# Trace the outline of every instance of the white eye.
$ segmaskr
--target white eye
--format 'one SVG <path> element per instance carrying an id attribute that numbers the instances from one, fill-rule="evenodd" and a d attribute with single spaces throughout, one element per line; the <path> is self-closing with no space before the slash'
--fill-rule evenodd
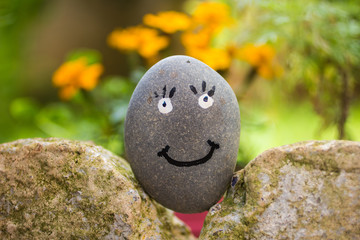
<path id="1" fill-rule="evenodd" d="M 212 106 L 214 101 L 212 97 L 211 98 L 208 94 L 204 94 L 199 97 L 198 102 L 200 106 L 201 107 L 205 109 L 206 109 Z"/>
<path id="2" fill-rule="evenodd" d="M 173 107 L 172 106 L 170 98 L 163 98 L 159 100 L 158 104 L 158 108 L 161 113 L 166 114 L 172 111 Z"/>

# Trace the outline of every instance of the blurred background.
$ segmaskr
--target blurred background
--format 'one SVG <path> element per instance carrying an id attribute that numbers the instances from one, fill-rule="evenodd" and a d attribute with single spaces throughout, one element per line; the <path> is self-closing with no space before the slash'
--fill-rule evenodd
<path id="1" fill-rule="evenodd" d="M 360 5 L 358 0 L 283 0 L 279 1 L 244 0 L 203 1 L 127 0 L 0 0 L 0 143 L 11 141 L 21 138 L 44 137 L 56 137 L 92 141 L 124 157 L 123 136 L 123 125 L 129 99 L 137 83 L 148 68 L 162 58 L 177 54 L 187 54 L 203 61 L 216 70 L 228 81 L 238 97 L 242 126 L 238 160 L 238 168 L 245 166 L 250 160 L 268 148 L 310 139 L 346 139 L 360 141 Z"/>
<path id="2" fill-rule="evenodd" d="M 228 82 L 236 94 L 241 112 L 241 133 L 237 169 L 244 167 L 248 162 L 266 149 L 300 141 L 316 139 L 344 139 L 360 141 L 360 5 L 358 0 L 226 0 L 219 1 L 140 0 L 0 0 L 0 144 L 21 138 L 54 137 L 92 141 L 124 157 L 123 129 L 128 103 L 135 86 L 147 69 L 162 58 L 177 54 L 187 54 L 203 61 L 221 74 Z M 194 234 L 198 236 L 206 213 L 188 216 L 176 214 L 191 226 Z"/>

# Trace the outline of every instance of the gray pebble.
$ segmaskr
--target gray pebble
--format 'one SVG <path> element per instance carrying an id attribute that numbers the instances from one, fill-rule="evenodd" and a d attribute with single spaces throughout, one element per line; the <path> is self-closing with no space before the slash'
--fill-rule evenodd
<path id="1" fill-rule="evenodd" d="M 217 72 L 198 60 L 187 56 L 173 56 L 162 60 L 147 71 L 138 84 L 130 101 L 125 123 L 125 148 L 128 160 L 137 179 L 148 194 L 164 206 L 178 212 L 191 213 L 206 211 L 221 198 L 230 182 L 236 162 L 240 131 L 240 115 L 237 100 L 230 86 Z"/>

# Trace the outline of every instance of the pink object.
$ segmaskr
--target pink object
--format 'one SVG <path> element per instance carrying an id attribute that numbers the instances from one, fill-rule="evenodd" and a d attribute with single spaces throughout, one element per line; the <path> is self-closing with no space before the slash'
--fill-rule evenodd
<path id="1" fill-rule="evenodd" d="M 189 226 L 193 234 L 197 237 L 199 237 L 201 229 L 202 229 L 205 218 L 208 212 L 206 210 L 206 212 L 191 214 L 187 214 L 177 213 L 176 211 L 175 215 Z"/>
<path id="2" fill-rule="evenodd" d="M 205 211 L 205 212 L 190 214 L 186 214 L 175 212 L 175 215 L 189 226 L 193 234 L 197 237 L 199 237 L 201 230 L 203 226 L 204 221 L 208 212 L 209 211 Z M 223 201 L 223 197 L 222 197 L 218 203 L 222 202 Z"/>

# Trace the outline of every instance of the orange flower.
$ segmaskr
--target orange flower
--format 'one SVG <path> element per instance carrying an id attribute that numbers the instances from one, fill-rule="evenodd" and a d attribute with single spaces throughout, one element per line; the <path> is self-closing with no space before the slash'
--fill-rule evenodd
<path id="1" fill-rule="evenodd" d="M 182 42 L 188 54 L 204 62 L 215 70 L 223 70 L 229 68 L 231 61 L 230 53 L 227 48 L 223 49 L 217 48 L 216 46 L 212 46 L 212 41 L 217 33 L 226 26 L 233 22 L 233 19 L 231 18 L 229 8 L 226 4 L 214 2 L 201 2 L 196 8 L 192 16 L 192 24 L 190 28 L 182 34 Z"/>
<path id="2" fill-rule="evenodd" d="M 168 38 L 163 36 L 159 36 L 157 30 L 143 27 L 141 26 L 134 26 L 136 27 L 131 27 L 121 30 L 115 30 L 109 35 L 108 40 L 109 45 L 120 50 L 136 50 L 139 54 L 145 58 L 151 58 L 155 56 L 162 49 L 168 46 L 169 42 Z"/>
<path id="3" fill-rule="evenodd" d="M 77 93 L 79 89 L 92 90 L 97 84 L 99 78 L 103 71 L 103 66 L 99 63 L 88 65 L 86 57 L 82 57 L 72 61 L 66 62 L 59 67 L 54 73 L 52 81 L 55 86 L 60 88 L 59 95 L 61 99 L 66 100 L 70 99 Z"/>
<path id="4" fill-rule="evenodd" d="M 94 64 L 87 66 L 87 67 L 80 75 L 77 82 L 79 88 L 82 88 L 89 91 L 95 88 L 98 82 L 99 78 L 103 71 L 103 66 L 100 64 Z"/>
<path id="5" fill-rule="evenodd" d="M 243 60 L 254 66 L 260 66 L 264 64 L 269 64 L 267 63 L 272 62 L 275 56 L 275 51 L 270 45 L 266 44 L 260 45 L 248 44 L 238 50 L 238 57 Z"/>
<path id="6" fill-rule="evenodd" d="M 229 68 L 231 63 L 231 58 L 229 54 L 226 50 L 222 49 L 210 48 L 201 49 L 199 48 L 197 49 L 196 48 L 188 50 L 187 54 L 202 61 L 215 70 L 223 70 Z"/>
<path id="7" fill-rule="evenodd" d="M 237 54 L 238 58 L 247 62 L 256 68 L 259 75 L 266 79 L 270 79 L 274 77 L 282 75 L 282 68 L 276 63 L 275 58 L 275 52 L 274 48 L 267 44 L 260 45 L 248 44 L 238 50 Z"/>
<path id="8" fill-rule="evenodd" d="M 138 30 L 139 32 L 138 27 L 131 27 L 133 28 L 129 28 L 121 30 L 120 29 L 112 31 L 108 37 L 108 44 L 113 47 L 122 50 L 136 50 L 138 47 L 139 43 L 139 39 L 137 34 Z"/>
<path id="9" fill-rule="evenodd" d="M 168 11 L 164 12 L 160 12 L 156 15 L 152 14 L 146 14 L 143 19 L 144 24 L 148 25 L 149 26 L 157 28 L 167 33 L 171 34 L 176 32 L 177 31 L 186 30 L 190 25 L 190 19 L 186 14 L 177 12 L 175 11 Z"/>
<path id="10" fill-rule="evenodd" d="M 218 2 L 203 2 L 198 5 L 193 14 L 193 20 L 196 25 L 200 25 L 209 27 L 211 30 L 215 32 L 221 29 L 221 28 L 230 24 L 234 21 L 230 16 L 230 12 L 229 8 L 226 4 Z"/>
<path id="11" fill-rule="evenodd" d="M 211 42 L 212 34 L 208 29 L 205 29 L 200 28 L 196 29 L 192 29 L 187 31 L 183 33 L 181 37 L 182 43 L 185 47 L 186 49 L 195 48 L 208 48 Z"/>
<path id="12" fill-rule="evenodd" d="M 64 100 L 65 101 L 69 100 L 74 96 L 75 96 L 79 89 L 72 85 L 67 85 L 59 89 L 59 95 L 60 99 Z"/>
<path id="13" fill-rule="evenodd" d="M 283 73 L 283 69 L 279 64 L 275 63 L 274 63 L 270 65 L 263 65 L 258 68 L 257 71 L 259 75 L 266 79 L 272 79 L 272 78 L 281 76 Z"/>
<path id="14" fill-rule="evenodd" d="M 53 84 L 57 87 L 63 87 L 67 85 L 73 85 L 73 84 L 80 75 L 86 68 L 86 64 L 87 64 L 86 58 L 80 58 L 74 61 L 72 61 L 66 62 L 59 67 L 55 72 L 53 76 Z"/>
<path id="15" fill-rule="evenodd" d="M 215 2 L 201 2 L 195 9 L 191 16 L 175 11 L 166 11 L 155 14 L 146 14 L 142 20 L 145 25 L 159 29 L 166 33 L 171 34 L 177 31 L 184 31 L 180 38 L 187 53 L 203 61 L 215 69 L 228 69 L 234 54 L 229 53 L 229 46 L 224 46 L 223 50 L 212 44 L 215 37 L 225 27 L 229 25 L 235 21 L 230 15 L 230 11 L 229 6 L 223 3 Z M 169 42 L 169 37 L 161 36 L 157 30 L 141 26 L 135 26 L 124 29 L 115 30 L 109 35 L 108 40 L 109 45 L 120 50 L 137 51 L 142 57 L 146 58 L 147 63 L 152 63 L 158 59 L 158 52 L 168 46 Z"/>

